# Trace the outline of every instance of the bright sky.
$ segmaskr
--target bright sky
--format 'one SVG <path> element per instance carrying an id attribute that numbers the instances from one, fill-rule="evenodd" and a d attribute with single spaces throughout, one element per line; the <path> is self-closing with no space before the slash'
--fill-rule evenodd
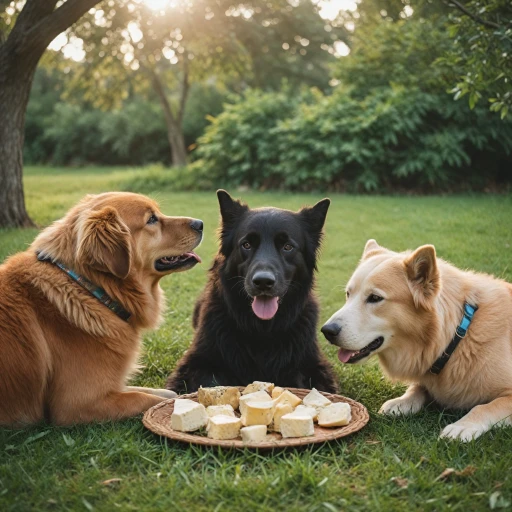
<path id="1" fill-rule="evenodd" d="M 69 39 L 65 33 L 62 33 L 50 43 L 49 48 L 56 51 L 62 51 L 65 57 L 72 59 L 78 62 L 84 59 L 85 53 L 82 40 L 78 38 Z M 340 10 L 355 11 L 357 7 L 358 0 L 311 0 L 319 6 L 319 13 L 321 17 L 327 20 L 334 20 L 337 16 Z M 168 7 L 174 6 L 177 0 L 142 0 L 147 6 L 156 11 L 164 10 Z M 335 55 L 342 56 L 348 55 L 349 49 L 342 41 L 336 41 L 334 44 Z M 131 24 L 128 29 L 131 40 L 136 43 L 143 35 L 135 24 Z M 94 9 L 95 22 L 100 26 L 105 19 L 102 9 Z M 167 55 L 163 55 L 168 58 L 173 61 L 173 56 Z"/>

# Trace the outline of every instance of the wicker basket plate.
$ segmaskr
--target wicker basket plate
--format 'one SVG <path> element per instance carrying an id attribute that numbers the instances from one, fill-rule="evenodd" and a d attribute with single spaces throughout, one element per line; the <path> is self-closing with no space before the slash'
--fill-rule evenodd
<path id="1" fill-rule="evenodd" d="M 298 446 L 329 441 L 347 436 L 356 432 L 363 428 L 370 419 L 367 410 L 362 404 L 339 395 L 322 392 L 321 393 L 333 402 L 346 402 L 350 404 L 352 416 L 351 422 L 347 425 L 342 427 L 327 428 L 319 427 L 315 422 L 315 431 L 313 436 L 297 438 L 284 438 L 278 433 L 269 432 L 265 441 L 258 443 L 243 443 L 241 438 L 230 440 L 215 440 L 202 435 L 177 431 L 172 429 L 170 417 L 174 409 L 174 399 L 167 400 L 153 407 L 146 412 L 143 418 L 143 423 L 148 429 L 157 434 L 178 441 L 191 444 L 210 446 L 220 446 L 226 448 L 244 448 L 271 449 Z M 306 389 L 287 388 L 300 398 L 304 398 L 310 391 Z M 178 397 L 198 401 L 196 392 Z M 241 386 L 240 390 L 245 389 Z"/>

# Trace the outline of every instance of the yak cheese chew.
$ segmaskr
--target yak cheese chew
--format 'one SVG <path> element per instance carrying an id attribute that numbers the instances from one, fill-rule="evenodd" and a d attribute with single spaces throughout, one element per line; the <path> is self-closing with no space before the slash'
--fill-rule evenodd
<path id="1" fill-rule="evenodd" d="M 232 417 L 236 417 L 235 416 L 234 410 L 232 406 L 228 404 L 224 405 L 214 405 L 206 407 L 206 410 L 208 417 L 211 417 L 219 415 L 223 415 Z"/>
<path id="2" fill-rule="evenodd" d="M 351 420 L 351 409 L 349 403 L 337 402 L 323 408 L 319 413 L 318 418 L 318 424 L 323 427 L 332 427 L 348 425 Z"/>
<path id="3" fill-rule="evenodd" d="M 244 443 L 255 443 L 264 441 L 266 439 L 267 429 L 266 425 L 251 425 L 253 426 L 248 426 L 240 428 L 240 434 Z"/>
<path id="4" fill-rule="evenodd" d="M 243 426 L 260 425 L 268 425 L 272 422 L 274 406 L 272 401 L 263 402 L 255 401 L 257 402 L 250 401 L 245 403 L 244 407 L 244 411 L 241 418 Z"/>
<path id="5" fill-rule="evenodd" d="M 185 432 L 190 432 L 195 431 L 205 426 L 208 422 L 208 416 L 203 405 L 193 401 L 185 399 L 181 400 L 177 398 L 174 403 L 174 410 L 171 416 L 171 427 L 175 430 Z"/>
<path id="6" fill-rule="evenodd" d="M 250 401 L 253 402 L 267 402 L 271 400 L 270 395 L 264 391 L 256 391 L 258 392 L 251 393 L 247 395 L 242 395 L 240 399 L 239 410 L 242 415 L 243 415 L 245 408 L 245 404 Z"/>
<path id="7" fill-rule="evenodd" d="M 283 438 L 314 436 L 314 426 L 312 417 L 308 414 L 302 415 L 297 415 L 293 413 L 285 414 L 281 419 L 281 433 Z"/>
<path id="8" fill-rule="evenodd" d="M 298 405 L 294 411 L 293 410 L 293 414 L 302 415 L 307 414 L 311 416 L 313 420 L 313 421 L 317 421 L 318 417 L 318 412 L 316 411 L 318 410 L 313 407 L 304 405 Z"/>
<path id="9" fill-rule="evenodd" d="M 304 405 L 308 406 L 313 407 L 320 413 L 321 409 L 331 404 L 332 402 L 318 391 L 314 387 L 307 396 L 306 395 L 302 401 Z"/>
<path id="10" fill-rule="evenodd" d="M 283 404 L 278 404 L 274 409 L 273 422 L 269 425 L 269 429 L 276 432 L 280 432 L 281 424 L 281 418 L 285 415 L 293 412 L 293 408 L 288 402 Z"/>
<path id="11" fill-rule="evenodd" d="M 272 395 L 272 399 L 276 399 L 285 391 L 284 388 L 277 386 L 272 390 L 271 397 Z"/>
<path id="12" fill-rule="evenodd" d="M 284 390 L 274 401 L 274 405 L 285 403 L 289 403 L 291 406 L 295 408 L 297 406 L 301 403 L 301 399 L 289 391 L 288 390 Z"/>
<path id="13" fill-rule="evenodd" d="M 238 388 L 226 386 L 216 386 L 218 387 L 203 388 L 199 388 L 198 393 L 198 401 L 206 407 L 214 405 L 231 405 L 235 409 L 239 408 L 240 392 Z"/>
<path id="14" fill-rule="evenodd" d="M 253 383 L 248 385 L 242 392 L 242 395 L 246 395 L 255 392 L 260 391 L 264 391 L 270 394 L 273 390 L 274 389 L 274 385 L 273 383 L 258 381 L 254 381 Z"/>
<path id="15" fill-rule="evenodd" d="M 241 422 L 239 418 L 220 415 L 210 417 L 207 428 L 207 434 L 209 438 L 219 440 L 228 440 L 237 438 L 240 434 Z"/>

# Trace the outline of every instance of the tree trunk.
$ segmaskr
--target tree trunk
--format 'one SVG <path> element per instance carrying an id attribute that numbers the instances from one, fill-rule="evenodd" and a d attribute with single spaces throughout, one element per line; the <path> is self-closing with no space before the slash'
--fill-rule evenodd
<path id="1" fill-rule="evenodd" d="M 167 122 L 168 137 L 171 148 L 172 155 L 172 166 L 181 167 L 186 166 L 188 161 L 187 149 L 185 144 L 184 135 L 180 126 L 171 126 Z"/>
<path id="2" fill-rule="evenodd" d="M 25 114 L 35 70 L 35 66 L 23 73 L 19 73 L 9 68 L 8 59 L 2 58 L 2 49 L 0 48 L 0 183 L 0 228 L 9 227 L 29 227 L 34 225 L 27 213 L 25 205 L 22 176 Z"/>
<path id="3" fill-rule="evenodd" d="M 0 228 L 34 226 L 25 209 L 22 175 L 23 165 L 22 154 L 23 150 L 25 115 L 33 79 L 38 62 L 48 45 L 56 36 L 78 20 L 86 12 L 100 0 L 68 0 L 55 9 L 58 0 L 27 0 L 17 18 L 14 26 L 6 39 L 4 32 L 0 33 Z M 0 9 L 4 10 L 8 2 L 0 0 Z"/>
<path id="4" fill-rule="evenodd" d="M 181 167 L 187 165 L 188 161 L 188 157 L 182 127 L 182 121 L 181 109 L 177 119 L 173 113 L 161 80 L 156 72 L 152 69 L 151 74 L 153 86 L 162 106 L 164 113 L 168 135 L 168 138 L 171 149 L 172 166 Z"/>

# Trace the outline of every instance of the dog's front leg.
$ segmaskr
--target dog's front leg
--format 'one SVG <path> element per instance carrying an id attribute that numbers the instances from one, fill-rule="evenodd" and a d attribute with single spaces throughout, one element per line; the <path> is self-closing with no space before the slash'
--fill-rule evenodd
<path id="1" fill-rule="evenodd" d="M 126 386 L 125 391 L 134 391 L 146 393 L 160 397 L 166 399 L 174 398 L 178 395 L 173 391 L 165 389 L 155 388 L 151 388 L 132 386 Z"/>
<path id="2" fill-rule="evenodd" d="M 414 414 L 421 410 L 428 398 L 428 393 L 423 387 L 417 384 L 414 384 L 409 386 L 405 393 L 400 397 L 386 401 L 380 408 L 379 413 L 390 415 L 405 415 Z"/>
<path id="3" fill-rule="evenodd" d="M 74 403 L 53 412 L 52 413 L 52 421 L 58 425 L 69 425 L 77 423 L 87 423 L 95 421 L 103 421 L 118 420 L 135 416 L 162 402 L 164 398 L 150 394 L 134 391 L 116 392 L 107 393 L 104 397 L 97 397 L 93 402 L 87 403 Z"/>
<path id="4" fill-rule="evenodd" d="M 451 439 L 459 439 L 465 442 L 475 439 L 495 426 L 512 425 L 512 395 L 498 398 L 486 404 L 476 406 L 467 414 L 458 421 L 447 426 L 442 431 L 440 437 Z"/>

